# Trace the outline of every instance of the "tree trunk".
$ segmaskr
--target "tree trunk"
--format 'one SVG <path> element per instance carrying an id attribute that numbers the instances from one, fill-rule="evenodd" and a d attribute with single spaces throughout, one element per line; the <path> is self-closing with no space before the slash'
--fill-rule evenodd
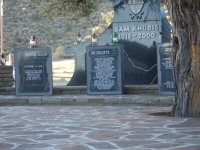
<path id="1" fill-rule="evenodd" d="M 175 48 L 174 57 L 174 73 L 176 93 L 175 100 L 175 104 L 172 110 L 172 114 L 176 116 L 183 117 L 195 117 L 200 116 L 200 0 L 169 0 L 170 12 L 173 20 L 174 28 L 174 34 L 177 38 L 174 41 L 174 50 Z"/>

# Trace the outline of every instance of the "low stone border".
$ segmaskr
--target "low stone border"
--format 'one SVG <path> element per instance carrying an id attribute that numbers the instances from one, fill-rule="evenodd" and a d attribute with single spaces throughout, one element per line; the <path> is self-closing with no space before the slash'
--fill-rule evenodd
<path id="1" fill-rule="evenodd" d="M 110 96 L 100 95 L 96 96 L 86 95 L 63 95 L 59 96 L 0 96 L 0 105 L 130 105 L 134 104 L 141 105 L 148 105 L 165 106 L 169 106 L 173 105 L 174 101 L 174 97 L 170 96 L 161 97 L 156 95 L 114 95 Z"/>

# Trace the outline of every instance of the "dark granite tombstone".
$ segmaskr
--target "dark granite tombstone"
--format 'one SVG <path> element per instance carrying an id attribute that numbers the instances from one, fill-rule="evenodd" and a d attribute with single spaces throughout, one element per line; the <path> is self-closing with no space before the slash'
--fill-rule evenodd
<path id="1" fill-rule="evenodd" d="M 87 61 L 86 60 L 87 80 L 87 93 L 90 94 L 122 94 L 122 85 L 123 81 L 122 70 L 122 63 L 123 55 L 122 57 L 123 46 L 119 45 L 114 45 L 110 46 L 91 46 L 87 47 L 86 57 Z"/>
<path id="2" fill-rule="evenodd" d="M 16 73 L 15 76 L 16 86 L 15 84 L 16 90 L 16 95 L 52 95 L 52 89 L 53 85 L 52 76 L 52 51 L 48 48 L 22 48 L 20 49 L 15 49 L 15 69 Z"/>
<path id="3" fill-rule="evenodd" d="M 125 84 L 128 85 L 157 84 L 157 52 L 156 44 L 170 42 L 171 27 L 167 19 L 163 8 L 160 10 L 160 0 L 113 0 L 113 4 L 114 10 L 115 15 L 112 23 L 108 29 L 103 33 L 97 37 L 98 41 L 98 45 L 113 45 L 112 41 L 113 35 L 117 35 L 118 40 L 118 44 L 124 45 L 125 54 L 123 63 L 125 75 Z M 86 85 L 85 59 L 86 47 L 91 45 L 91 41 L 87 41 L 80 44 L 75 45 L 65 49 L 66 53 L 70 51 L 74 54 L 75 58 L 75 71 L 71 80 L 67 85 Z"/>
<path id="4" fill-rule="evenodd" d="M 172 54 L 172 47 L 170 43 L 166 43 L 164 44 L 159 44 L 157 48 L 158 48 L 158 81 L 158 91 L 160 95 L 174 95 L 175 93 L 174 83 L 173 76 L 173 71 Z"/>

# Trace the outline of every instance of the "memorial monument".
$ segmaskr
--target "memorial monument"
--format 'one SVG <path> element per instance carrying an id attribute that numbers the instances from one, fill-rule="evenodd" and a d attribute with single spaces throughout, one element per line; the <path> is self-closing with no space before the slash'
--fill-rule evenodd
<path id="1" fill-rule="evenodd" d="M 108 45 L 106 46 L 91 46 L 87 47 L 86 56 L 87 62 L 86 60 L 87 80 L 87 93 L 90 94 L 119 94 L 121 95 L 123 91 L 123 75 L 122 70 L 123 50 L 123 46 L 121 45 Z"/>
<path id="2" fill-rule="evenodd" d="M 16 91 L 16 95 L 52 95 L 53 84 L 52 75 L 52 53 L 51 49 L 47 48 L 19 48 L 21 49 L 16 49 L 14 50 L 15 54 L 15 66 L 16 74 L 15 72 L 16 78 L 15 76 L 16 86 L 15 84 Z"/>
<path id="3" fill-rule="evenodd" d="M 157 84 L 157 79 L 158 75 L 157 68 L 157 44 L 168 43 L 170 42 L 171 34 L 171 27 L 166 17 L 164 10 L 160 8 L 161 0 L 113 0 L 114 14 L 114 18 L 112 23 L 106 31 L 97 37 L 98 41 L 98 45 L 114 45 L 113 38 L 117 38 L 118 40 L 117 44 L 120 44 L 124 46 L 124 59 L 122 63 L 122 66 L 124 70 L 125 85 L 140 85 Z M 75 58 L 75 71 L 71 80 L 67 85 L 73 86 L 82 85 L 86 85 L 86 74 L 85 61 L 86 47 L 91 45 L 91 40 L 70 47 L 65 49 L 66 53 L 70 51 L 74 54 Z M 114 34 L 117 37 L 113 37 Z"/>
<path id="4" fill-rule="evenodd" d="M 158 93 L 161 95 L 175 95 L 175 91 L 173 75 L 173 51 L 172 44 L 170 43 L 163 43 L 165 44 L 160 44 L 157 46 L 158 50 L 157 49 L 158 67 Z"/>

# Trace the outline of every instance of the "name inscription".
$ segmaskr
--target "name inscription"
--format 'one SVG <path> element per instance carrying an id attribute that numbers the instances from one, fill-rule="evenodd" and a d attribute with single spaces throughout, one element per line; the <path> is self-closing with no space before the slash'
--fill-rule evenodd
<path id="1" fill-rule="evenodd" d="M 142 22 L 138 22 L 136 23 L 116 23 L 112 26 L 114 26 L 113 31 L 114 32 L 118 35 L 118 39 L 127 40 L 135 40 L 150 39 L 157 40 L 155 39 L 161 38 L 160 32 L 161 30 L 161 25 L 159 23 L 157 24 L 154 22 L 149 23 L 149 24 Z"/>

